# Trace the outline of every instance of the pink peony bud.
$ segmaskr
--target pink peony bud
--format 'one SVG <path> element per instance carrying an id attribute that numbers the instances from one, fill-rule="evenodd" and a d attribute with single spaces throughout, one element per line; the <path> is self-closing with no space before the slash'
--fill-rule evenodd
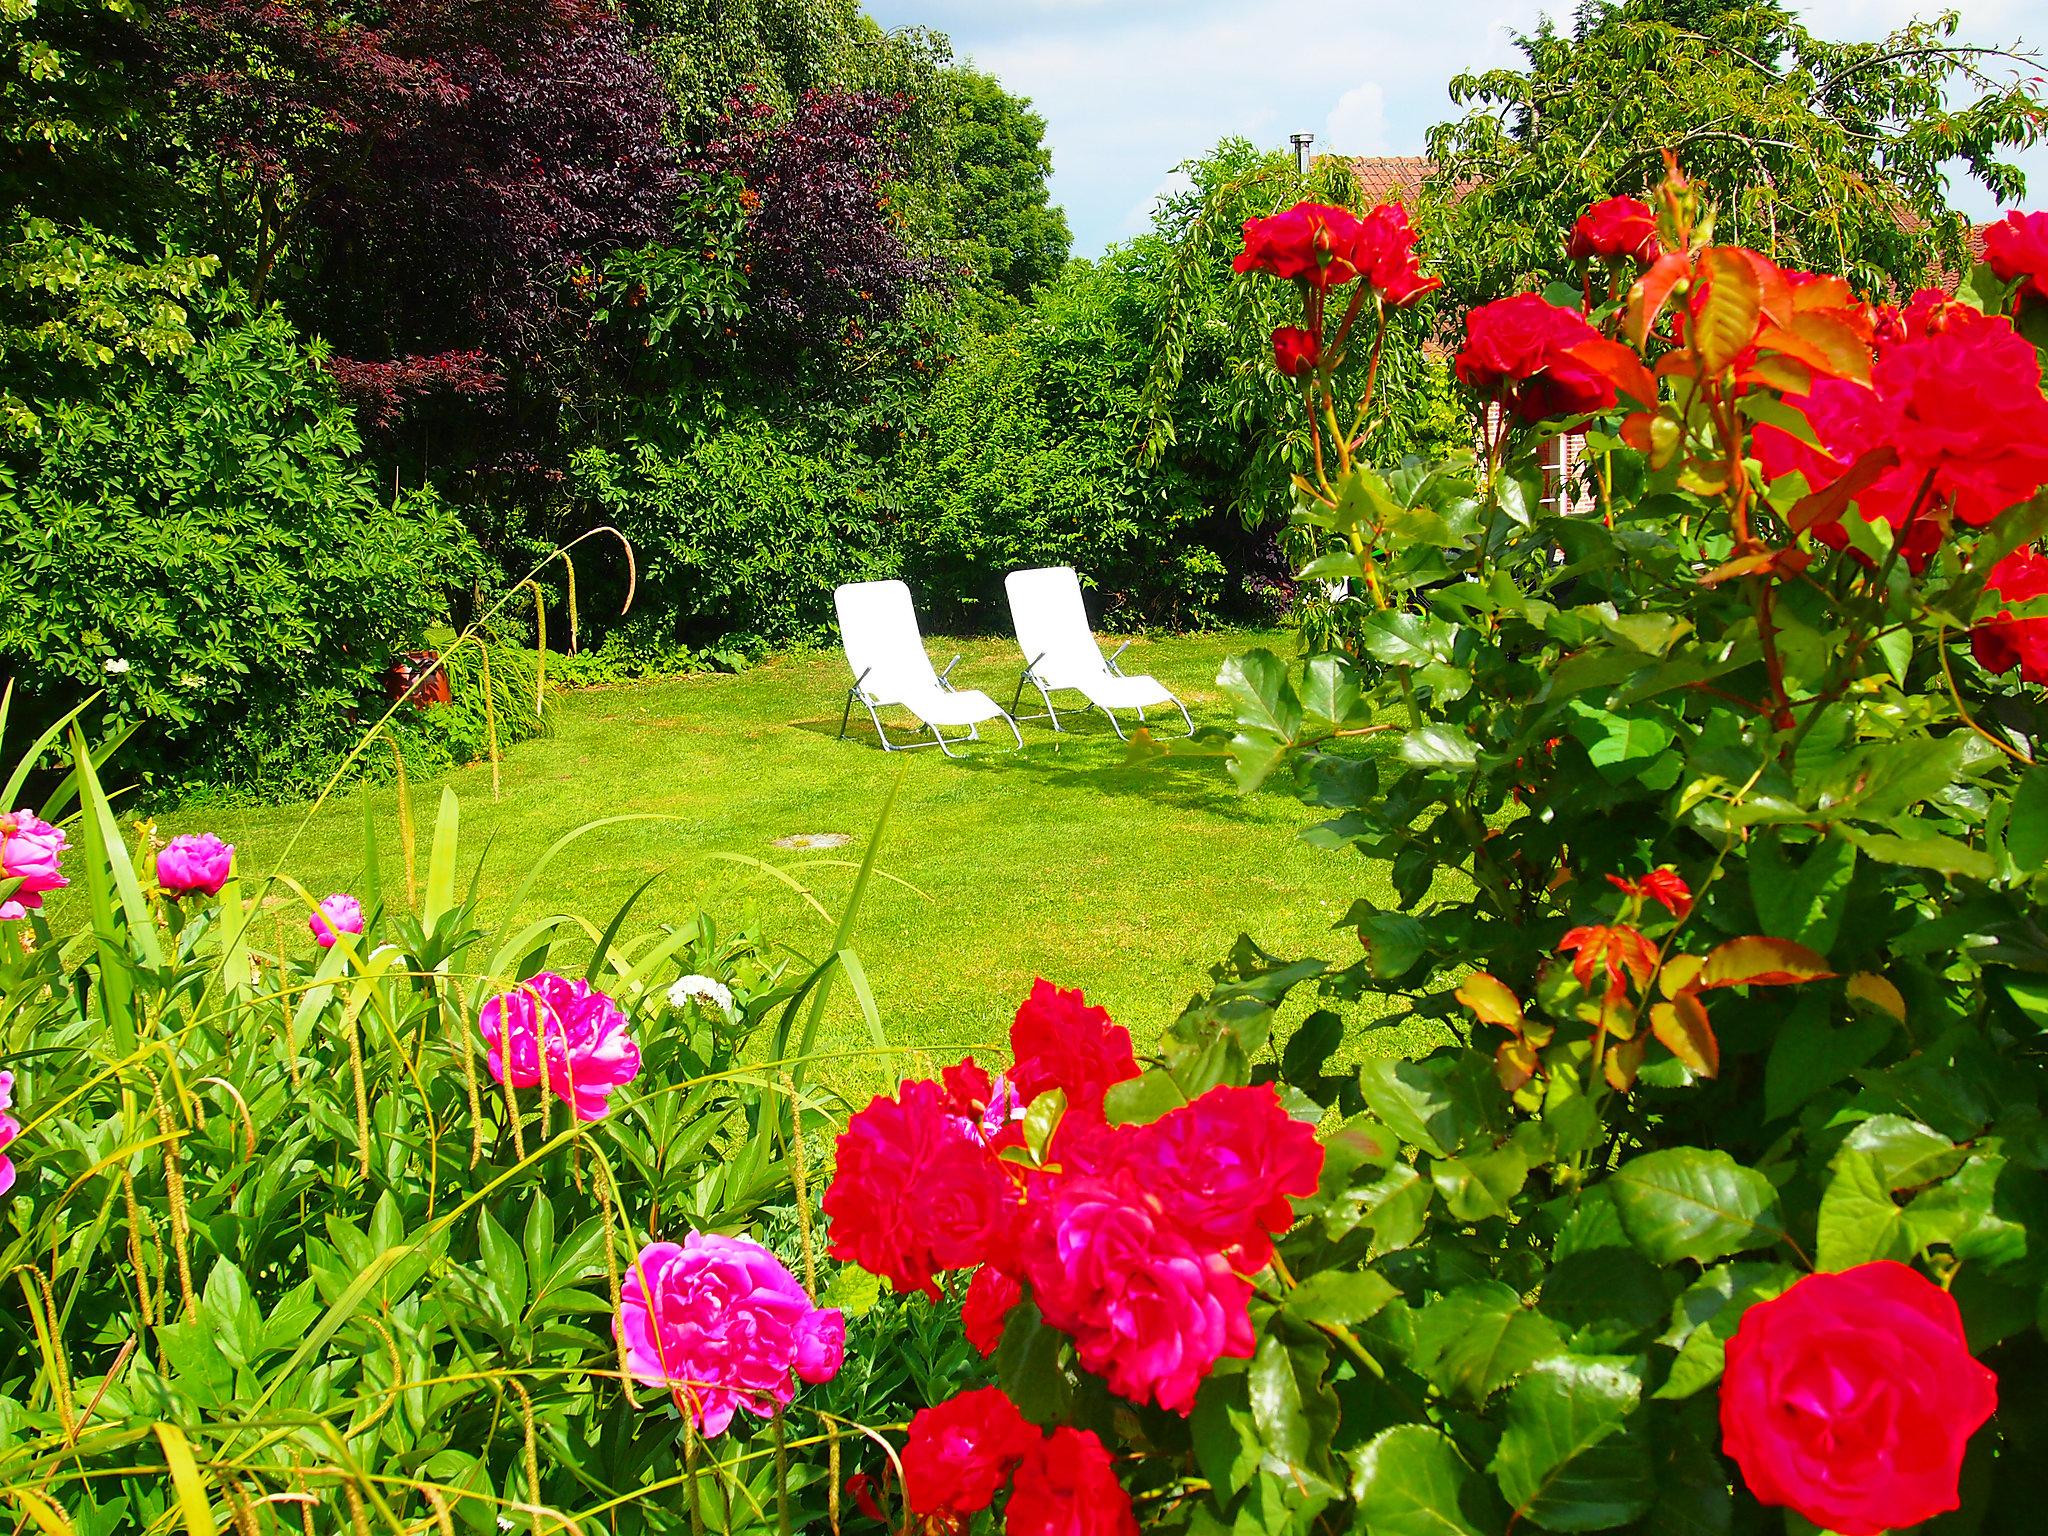
<path id="1" fill-rule="evenodd" d="M 209 897 L 216 896 L 230 875 L 234 851 L 233 846 L 222 842 L 214 833 L 176 836 L 157 856 L 156 869 L 158 884 L 173 895 L 197 894 Z"/>
<path id="2" fill-rule="evenodd" d="M 691 1232 L 682 1245 L 658 1241 L 642 1251 L 624 1279 L 614 1331 L 626 1350 L 628 1371 L 640 1382 L 669 1389 L 705 1436 L 722 1434 L 740 1407 L 764 1418 L 776 1414 L 795 1397 L 793 1370 L 815 1384 L 835 1375 L 843 1353 L 844 1318 L 837 1310 L 815 1308 L 797 1280 L 766 1248 L 751 1240 Z"/>
<path id="3" fill-rule="evenodd" d="M 641 1063 L 638 1048 L 628 1035 L 625 1015 L 611 999 L 585 982 L 543 972 L 486 1003 L 478 1020 L 492 1077 L 520 1088 L 543 1083 L 558 1097 L 571 1104 L 580 1120 L 597 1120 L 607 1113 L 610 1092 L 636 1077 Z M 539 1041 L 546 1040 L 545 1080 Z"/>
<path id="4" fill-rule="evenodd" d="M 309 918 L 308 926 L 321 948 L 331 948 L 339 934 L 360 935 L 364 928 L 364 916 L 360 902 L 349 893 L 334 893 L 322 899 L 315 914 Z"/>
<path id="5" fill-rule="evenodd" d="M 43 893 L 69 885 L 60 871 L 60 855 L 69 847 L 65 832 L 25 810 L 0 815 L 0 879 L 17 879 L 21 882 L 0 912 L 0 917 L 21 917 L 27 909 L 41 908 Z"/>

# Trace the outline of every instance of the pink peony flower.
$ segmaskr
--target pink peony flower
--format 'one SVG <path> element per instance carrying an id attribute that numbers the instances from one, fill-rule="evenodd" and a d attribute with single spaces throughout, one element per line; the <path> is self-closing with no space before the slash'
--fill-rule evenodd
<path id="1" fill-rule="evenodd" d="M 1219 1251 L 1200 1248 L 1178 1229 L 1138 1176 L 1126 1169 L 1110 1177 L 1075 1174 L 1050 1181 L 1033 1195 L 1022 1250 L 1022 1273 L 1046 1322 L 1073 1337 L 1084 1367 L 1105 1379 L 1113 1391 L 1137 1403 L 1149 1400 L 1184 1415 L 1192 1410 L 1197 1389 L 1220 1357 L 1250 1358 L 1255 1341 L 1247 1310 L 1253 1287 Z"/>
<path id="2" fill-rule="evenodd" d="M 1130 1497 L 1117 1480 L 1107 1449 L 1092 1431 L 1062 1426 L 1031 1448 L 1017 1469 L 1013 1491 L 1005 1513 L 1007 1536 L 1140 1536 Z"/>
<path id="3" fill-rule="evenodd" d="M 0 1195 L 4 1195 L 15 1184 L 16 1172 L 11 1159 L 4 1155 L 5 1149 L 16 1140 L 20 1132 L 20 1124 L 7 1111 L 12 1104 L 13 1073 L 0 1071 Z"/>
<path id="4" fill-rule="evenodd" d="M 901 1457 L 906 1503 L 911 1513 L 922 1517 L 967 1516 L 987 1508 L 1017 1465 L 1043 1437 L 999 1386 L 963 1392 L 943 1403 L 921 1410 L 912 1417 Z"/>
<path id="5" fill-rule="evenodd" d="M 211 897 L 218 893 L 230 875 L 234 850 L 233 846 L 222 842 L 214 833 L 176 836 L 157 856 L 156 871 L 159 886 L 175 895 L 196 894 Z"/>
<path id="6" fill-rule="evenodd" d="M 0 917 L 21 917 L 27 909 L 41 908 L 43 893 L 69 885 L 60 871 L 60 855 L 69 847 L 65 832 L 24 809 L 12 813 L 0 814 L 0 879 L 16 879 L 20 882 L 5 905 L 14 911 L 0 910 Z"/>
<path id="7" fill-rule="evenodd" d="M 835 1310 L 815 1308 L 797 1280 L 768 1250 L 752 1240 L 691 1232 L 682 1245 L 658 1241 L 644 1249 L 624 1279 L 615 1330 L 627 1353 L 628 1370 L 637 1381 L 672 1390 L 678 1405 L 707 1437 L 722 1434 L 740 1407 L 764 1418 L 775 1414 L 794 1398 L 793 1369 L 813 1383 L 828 1380 L 837 1370 L 844 1337 L 844 1318 Z"/>
<path id="8" fill-rule="evenodd" d="M 638 1048 L 628 1035 L 625 1015 L 611 999 L 582 981 L 543 972 L 485 1003 L 479 1021 L 490 1072 L 501 1083 L 509 1080 L 513 1087 L 529 1087 L 543 1082 L 540 1039 L 546 1037 L 546 1086 L 557 1096 L 572 1105 L 578 1118 L 588 1121 L 604 1118 L 612 1090 L 636 1077 L 641 1063 Z"/>
<path id="9" fill-rule="evenodd" d="M 309 918 L 308 926 L 320 947 L 331 948 L 340 934 L 359 935 L 364 931 L 364 915 L 360 902 L 349 893 L 334 893 L 322 899 L 315 914 Z"/>

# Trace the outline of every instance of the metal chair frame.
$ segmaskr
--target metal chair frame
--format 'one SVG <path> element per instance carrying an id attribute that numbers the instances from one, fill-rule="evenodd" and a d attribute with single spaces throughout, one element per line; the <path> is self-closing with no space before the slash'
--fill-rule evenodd
<path id="1" fill-rule="evenodd" d="M 838 737 L 845 740 L 855 701 L 866 708 L 883 749 L 887 752 L 907 751 L 936 745 L 947 758 L 959 759 L 960 754 L 952 750 L 953 745 L 979 741 L 978 726 L 970 723 L 966 735 L 946 739 L 937 724 L 928 723 L 923 727 L 932 733 L 933 741 L 916 740 L 898 743 L 891 742 L 880 718 L 877 707 L 888 707 L 861 687 L 872 667 L 862 672 L 849 690 Z M 938 677 L 941 687 L 950 692 L 960 691 L 950 683 L 950 673 L 961 658 L 957 653 Z M 1005 711 L 1002 718 L 1011 726 L 1019 751 L 1023 746 L 1021 731 L 1013 715 Z"/>
<path id="2" fill-rule="evenodd" d="M 1029 661 L 1020 676 L 1007 717 L 1014 724 L 1019 721 L 1048 719 L 1056 733 L 1064 733 L 1066 728 L 1059 719 L 1051 694 L 1060 691 L 1083 691 L 1072 687 L 1063 689 L 1050 686 L 1040 678 L 1035 670 L 1046 654 L 1042 652 Z M 1023 687 L 1028 682 L 1038 690 L 1045 705 L 1044 714 L 1017 714 Z M 1088 705 L 1103 713 L 1120 739 L 1125 741 L 1129 739 L 1113 711 L 1090 700 Z M 1127 639 L 1107 660 L 1108 671 L 1118 677 L 1125 677 L 1117 661 L 1131 642 Z M 1192 720 L 1182 703 L 1168 691 L 1168 699 L 1182 715 L 1186 728 L 1184 735 L 1193 736 Z M 1146 723 L 1145 707 L 1136 706 L 1140 724 Z"/>

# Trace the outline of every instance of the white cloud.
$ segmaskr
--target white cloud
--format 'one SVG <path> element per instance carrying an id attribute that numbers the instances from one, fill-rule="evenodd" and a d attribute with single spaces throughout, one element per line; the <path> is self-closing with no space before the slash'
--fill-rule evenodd
<path id="1" fill-rule="evenodd" d="M 1350 155 L 1379 155 L 1387 152 L 1385 93 L 1376 82 L 1367 81 L 1346 92 L 1338 101 L 1326 121 L 1324 148 L 1334 153 Z"/>
<path id="2" fill-rule="evenodd" d="M 1565 16 L 1571 5 L 1540 0 L 1436 0 L 1432 5 L 1352 7 L 1336 22 L 1293 0 L 868 0 L 869 10 L 886 25 L 924 23 L 949 31 L 960 54 L 995 73 L 1046 117 L 1054 162 L 1053 195 L 1066 206 L 1081 255 L 1142 229 L 1165 174 L 1229 136 L 1240 135 L 1280 150 L 1296 130 L 1316 130 L 1320 147 L 1356 153 L 1420 154 L 1427 128 L 1452 113 L 1445 86 L 1460 71 L 1514 64 L 1513 32 L 1532 29 L 1545 9 Z M 1814 0 L 1805 18 L 1822 36 L 1874 38 L 1930 6 L 1926 0 Z M 2037 19 L 2039 0 L 1972 0 L 1964 30 L 1969 40 L 2010 42 L 2024 19 Z M 2031 205 L 2048 207 L 2048 145 L 2021 158 L 2036 180 Z M 1982 217 L 1990 212 L 1989 198 L 1958 186 L 1959 203 Z"/>

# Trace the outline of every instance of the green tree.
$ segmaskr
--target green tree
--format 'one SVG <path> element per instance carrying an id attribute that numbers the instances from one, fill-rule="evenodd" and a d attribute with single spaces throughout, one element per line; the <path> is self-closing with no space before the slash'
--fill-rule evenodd
<path id="1" fill-rule="evenodd" d="M 943 83 L 955 176 L 954 220 L 976 287 L 1023 303 L 1035 289 L 1056 277 L 1067 260 L 1072 238 L 1063 210 L 1050 204 L 1047 182 L 1053 159 L 1044 142 L 1045 120 L 1031 109 L 1030 101 L 1007 92 L 993 75 L 965 66 L 947 71 Z"/>
<path id="2" fill-rule="evenodd" d="M 1616 194 L 1643 195 L 1660 179 L 1665 149 L 1719 201 L 1718 238 L 1755 247 L 1790 265 L 1839 272 L 1868 292 L 1915 285 L 1936 265 L 1959 271 L 1968 237 L 1968 221 L 1948 204 L 1952 175 L 1965 170 L 2005 199 L 2022 196 L 2025 179 L 2006 154 L 2039 141 L 2048 123 L 2041 101 L 2019 78 L 2001 78 L 2001 66 L 2037 62 L 2018 51 L 1960 46 L 1955 12 L 1912 23 L 1877 43 L 1839 43 L 1817 37 L 1775 0 L 1582 0 L 1568 32 L 1547 20 L 1517 41 L 1525 66 L 1457 76 L 1449 93 L 1466 115 L 1430 130 L 1441 271 L 1454 301 L 1477 304 L 1564 274 L 1563 232 L 1590 201 Z"/>
<path id="3" fill-rule="evenodd" d="M 788 108 L 808 90 L 842 82 L 865 23 L 857 0 L 635 0 L 627 9 L 650 34 L 649 52 L 662 70 L 677 104 L 681 128 L 686 137 L 702 140 L 716 124 L 730 98 L 750 87 L 775 107 Z"/>

